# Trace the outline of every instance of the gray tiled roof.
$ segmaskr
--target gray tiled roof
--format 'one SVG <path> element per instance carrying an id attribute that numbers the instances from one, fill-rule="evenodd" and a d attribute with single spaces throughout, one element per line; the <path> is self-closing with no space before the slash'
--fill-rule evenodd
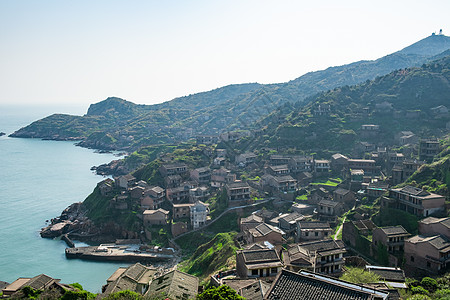
<path id="1" fill-rule="evenodd" d="M 263 249 L 259 250 L 243 250 L 242 253 L 246 264 L 251 263 L 260 262 L 279 261 L 279 258 L 277 253 L 275 249 Z"/>
<path id="2" fill-rule="evenodd" d="M 406 186 L 402 188 L 401 187 L 401 191 L 411 195 L 421 196 L 425 196 L 430 195 L 430 193 L 426 191 L 419 188 L 418 188 L 411 186 Z"/>
<path id="3" fill-rule="evenodd" d="M 146 295 L 161 295 L 161 293 L 165 293 L 168 297 L 176 299 L 192 299 L 196 296 L 198 289 L 199 279 L 196 277 L 180 271 L 175 270 L 154 279 L 151 283 L 148 291 Z"/>
<path id="4" fill-rule="evenodd" d="M 400 225 L 396 226 L 382 227 L 380 229 L 387 235 L 395 235 L 408 234 L 408 232 Z"/>
<path id="5" fill-rule="evenodd" d="M 315 300 L 332 300 L 336 299 L 343 300 L 354 300 L 375 299 L 373 293 L 366 291 L 368 290 L 358 289 L 359 286 L 335 279 L 332 280 L 325 276 L 317 277 L 310 276 L 285 270 L 282 270 L 277 277 L 264 299 L 273 300 L 280 300 L 289 299 L 304 300 L 308 299 Z"/>
<path id="6" fill-rule="evenodd" d="M 316 252 L 314 251 L 321 252 L 328 251 L 338 249 L 345 249 L 344 241 L 340 240 L 335 240 L 329 239 L 331 240 L 327 240 L 313 241 L 300 243 L 299 246 L 300 247 L 309 251 L 310 252 Z"/>
<path id="7" fill-rule="evenodd" d="M 323 229 L 330 228 L 330 226 L 328 222 L 312 221 L 297 221 L 298 227 L 301 229 Z"/>

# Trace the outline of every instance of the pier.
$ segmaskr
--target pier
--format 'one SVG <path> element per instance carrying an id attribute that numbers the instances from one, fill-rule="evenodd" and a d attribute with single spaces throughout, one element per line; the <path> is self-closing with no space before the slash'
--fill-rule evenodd
<path id="1" fill-rule="evenodd" d="M 174 258 L 175 250 L 170 248 L 149 248 L 143 245 L 130 245 L 108 244 L 103 244 L 99 246 L 76 247 L 72 248 L 66 248 L 65 253 L 67 258 L 73 259 L 77 258 L 79 259 L 103 261 L 113 261 L 136 262 L 157 262 L 170 260 Z"/>

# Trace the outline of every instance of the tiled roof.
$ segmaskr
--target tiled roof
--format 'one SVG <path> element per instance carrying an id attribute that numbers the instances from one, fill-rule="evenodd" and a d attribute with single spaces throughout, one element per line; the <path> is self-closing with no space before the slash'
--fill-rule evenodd
<path id="1" fill-rule="evenodd" d="M 427 236 L 417 235 L 407 240 L 407 242 L 415 244 L 418 243 L 424 243 L 422 242 L 428 243 L 438 250 L 445 251 L 450 251 L 450 241 L 445 237 L 441 235 Z"/>
<path id="2" fill-rule="evenodd" d="M 346 189 L 340 188 L 337 189 L 333 192 L 340 195 L 345 195 L 349 193 L 350 191 Z"/>
<path id="3" fill-rule="evenodd" d="M 419 188 L 418 188 L 411 186 L 406 186 L 400 189 L 400 191 L 401 191 L 408 194 L 418 196 L 425 196 L 430 195 L 430 193 L 426 191 Z"/>
<path id="4" fill-rule="evenodd" d="M 251 229 L 249 229 L 249 232 L 254 236 L 264 236 L 270 233 L 271 232 L 276 232 L 282 234 L 283 234 L 283 232 L 277 228 L 268 224 L 264 223 L 263 223 Z"/>
<path id="5" fill-rule="evenodd" d="M 248 222 L 252 223 L 255 222 L 262 223 L 263 221 L 263 219 L 261 217 L 254 214 L 251 214 L 251 215 L 245 218 L 242 218 L 241 220 L 241 224 L 244 223 L 248 223 Z"/>
<path id="6" fill-rule="evenodd" d="M 48 286 L 48 285 L 54 281 L 60 282 L 59 281 L 58 279 L 56 280 L 51 277 L 44 274 L 40 274 L 30 279 L 31 280 L 27 282 L 26 285 L 31 287 L 35 289 L 43 289 Z"/>
<path id="7" fill-rule="evenodd" d="M 278 275 L 264 299 L 271 300 L 280 300 L 289 299 L 304 300 L 308 299 L 315 300 L 330 300 L 334 299 L 345 300 L 383 299 L 387 299 L 388 293 L 377 292 L 379 297 L 374 297 L 375 291 L 370 292 L 370 289 L 365 289 L 361 286 L 336 279 L 332 279 L 328 277 L 315 275 L 307 272 L 297 273 L 285 270 L 282 270 Z"/>
<path id="8" fill-rule="evenodd" d="M 303 218 L 303 215 L 300 214 L 296 212 L 294 212 L 292 213 L 287 215 L 280 218 L 288 223 L 292 223 L 293 224 L 299 219 Z"/>
<path id="9" fill-rule="evenodd" d="M 233 182 L 235 183 L 231 183 L 227 184 L 227 186 L 229 189 L 240 188 L 247 188 L 251 187 L 247 184 L 249 183 L 243 182 Z"/>
<path id="10" fill-rule="evenodd" d="M 301 229 L 325 229 L 330 228 L 330 226 L 328 222 L 312 221 L 297 221 L 298 227 Z"/>
<path id="11" fill-rule="evenodd" d="M 321 200 L 319 203 L 319 205 L 334 207 L 335 207 L 340 204 L 339 202 L 335 201 L 325 200 Z"/>
<path id="12" fill-rule="evenodd" d="M 379 229 L 383 231 L 386 235 L 397 235 L 408 234 L 408 232 L 400 225 L 396 225 L 398 226 L 380 227 Z"/>
<path id="13" fill-rule="evenodd" d="M 148 291 L 145 295 L 159 295 L 164 292 L 166 296 L 175 299 L 193 299 L 197 295 L 198 289 L 199 279 L 196 277 L 180 271 L 175 270 L 154 279 L 151 283 Z"/>
<path id="14" fill-rule="evenodd" d="M 344 250 L 345 248 L 344 242 L 341 240 L 335 240 L 329 239 L 331 240 L 325 240 L 315 241 L 305 242 L 298 244 L 298 247 L 306 250 L 310 253 L 315 252 L 317 251 L 318 253 L 327 251 L 336 250 Z"/>
<path id="15" fill-rule="evenodd" d="M 263 281 L 259 280 L 239 289 L 239 294 L 247 300 L 263 300 L 264 295 L 266 294 L 270 287 L 270 284 L 267 283 Z"/>
<path id="16" fill-rule="evenodd" d="M 245 263 L 247 264 L 264 262 L 279 261 L 279 257 L 275 249 L 263 249 L 259 250 L 243 250 L 242 253 L 244 260 Z"/>
<path id="17" fill-rule="evenodd" d="M 380 279 L 384 281 L 405 282 L 405 276 L 404 271 L 399 268 L 386 267 L 376 266 L 366 266 L 366 269 L 371 272 L 377 274 L 380 278 Z"/>

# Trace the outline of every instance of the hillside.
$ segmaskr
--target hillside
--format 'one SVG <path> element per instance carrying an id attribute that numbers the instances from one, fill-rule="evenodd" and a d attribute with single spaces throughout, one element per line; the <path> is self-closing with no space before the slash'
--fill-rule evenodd
<path id="1" fill-rule="evenodd" d="M 406 184 L 410 184 L 427 190 L 438 194 L 445 195 L 450 200 L 450 139 L 448 136 L 442 143 L 442 147 L 443 149 L 439 155 L 435 159 L 432 163 L 424 165 L 416 172 L 410 177 Z"/>
<path id="2" fill-rule="evenodd" d="M 417 68 L 402 69 L 358 85 L 350 86 L 345 86 L 321 93 L 309 99 L 309 104 L 304 107 L 300 105 L 285 105 L 267 117 L 259 123 L 264 129 L 263 135 L 257 137 L 251 147 L 257 148 L 263 146 L 292 148 L 313 152 L 325 150 L 350 153 L 357 143 L 363 141 L 373 143 L 380 146 L 394 143 L 394 134 L 400 131 L 407 130 L 412 131 L 421 137 L 442 136 L 446 129 L 446 125 L 450 120 L 448 114 L 436 115 L 432 108 L 442 105 L 449 106 L 450 82 L 450 55 Z M 366 132 L 361 128 L 365 124 L 379 125 L 379 129 L 375 132 Z"/>
<path id="3" fill-rule="evenodd" d="M 326 70 L 308 73 L 287 83 L 262 85 L 255 83 L 230 85 L 207 92 L 181 97 L 157 105 L 138 105 L 120 98 L 112 97 L 90 106 L 85 116 L 53 115 L 35 122 L 11 134 L 14 137 L 42 138 L 60 140 L 81 140 L 80 146 L 108 150 L 135 150 L 145 145 L 179 142 L 199 134 L 217 134 L 225 130 L 246 129 L 256 128 L 252 125 L 286 103 L 294 103 L 300 108 L 310 101 L 309 97 L 317 93 L 341 86 L 352 85 L 372 79 L 398 69 L 420 65 L 450 48 L 450 37 L 434 35 L 422 40 L 395 53 L 373 61 L 362 61 L 338 67 L 331 67 Z"/>

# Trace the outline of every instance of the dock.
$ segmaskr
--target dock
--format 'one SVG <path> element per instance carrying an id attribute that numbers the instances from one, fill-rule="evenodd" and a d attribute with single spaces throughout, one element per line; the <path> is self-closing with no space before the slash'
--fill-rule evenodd
<path id="1" fill-rule="evenodd" d="M 158 262 L 170 260 L 174 258 L 175 251 L 171 248 L 149 248 L 143 245 L 129 245 L 107 244 L 103 244 L 99 246 L 76 247 L 72 248 L 66 248 L 65 253 L 67 258 L 72 259 L 80 259 L 102 261 L 112 261 L 135 262 Z"/>

